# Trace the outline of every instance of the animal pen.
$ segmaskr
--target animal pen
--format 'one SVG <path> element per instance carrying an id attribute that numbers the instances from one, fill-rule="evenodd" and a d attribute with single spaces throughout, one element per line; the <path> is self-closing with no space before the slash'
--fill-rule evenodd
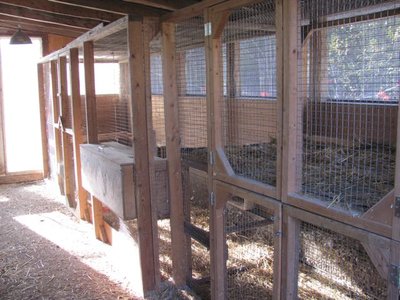
<path id="1" fill-rule="evenodd" d="M 400 159 L 396 151 L 400 139 L 398 110 L 400 91 L 400 1 L 370 0 L 288 0 L 236 1 L 208 0 L 163 16 L 159 19 L 126 17 L 105 27 L 99 26 L 72 42 L 65 48 L 42 59 L 38 67 L 45 110 L 49 162 L 52 178 L 57 180 L 71 207 L 77 207 L 81 218 L 94 224 L 96 237 L 106 242 L 112 239 L 112 229 L 125 228 L 136 242 L 143 293 L 155 290 L 161 281 L 172 279 L 176 285 L 188 285 L 203 299 L 399 299 L 400 280 Z"/>

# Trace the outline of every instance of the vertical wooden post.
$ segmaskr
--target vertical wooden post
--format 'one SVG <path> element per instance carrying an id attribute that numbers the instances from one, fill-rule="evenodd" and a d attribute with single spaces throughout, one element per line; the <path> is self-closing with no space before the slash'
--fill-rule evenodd
<path id="1" fill-rule="evenodd" d="M 0 72 L 0 175 L 4 175 L 5 174 L 7 169 L 6 164 L 6 160 L 5 155 L 6 157 L 5 149 L 4 128 L 4 112 L 3 91 L 3 87 L 2 72 Z M 1 57 L 0 55 L 0 71 L 1 69 Z"/>
<path id="2" fill-rule="evenodd" d="M 96 100 L 95 87 L 94 62 L 94 57 L 93 42 L 89 41 L 83 43 L 84 59 L 85 83 L 85 98 L 87 129 L 87 143 L 96 144 L 98 143 L 97 123 Z M 101 202 L 91 194 L 92 210 L 92 220 L 96 238 L 105 242 L 107 242 L 107 237 L 105 233 L 102 206 Z"/>
<path id="3" fill-rule="evenodd" d="M 297 63 L 298 59 L 297 46 L 297 0 L 283 0 L 283 27 L 285 33 L 283 37 L 283 61 L 283 76 L 279 78 L 286 84 L 283 90 L 283 102 L 280 107 L 283 111 L 283 120 L 282 124 L 283 128 L 282 147 L 283 151 L 282 158 L 282 190 L 281 197 L 284 202 L 286 201 L 289 193 L 298 192 L 297 172 L 297 168 L 300 163 L 301 155 L 295 153 L 302 151 L 302 147 L 298 147 L 298 120 L 297 93 Z"/>
<path id="4" fill-rule="evenodd" d="M 177 70 L 176 69 L 176 53 L 175 48 L 176 44 L 175 37 L 175 24 L 171 23 L 162 23 L 162 51 L 164 94 L 164 107 L 165 119 L 166 141 L 166 149 L 168 161 L 168 172 L 169 176 L 171 239 L 172 249 L 173 277 L 176 284 L 181 285 L 185 284 L 188 265 L 186 243 L 187 238 L 184 231 L 184 200 L 183 196 L 180 151 L 180 139 L 178 111 L 178 89 L 176 79 Z"/>
<path id="5" fill-rule="evenodd" d="M 59 103 L 61 110 L 61 114 L 58 122 L 62 137 L 62 149 L 64 172 L 64 190 L 67 202 L 70 207 L 74 207 L 76 206 L 74 197 L 74 193 L 72 179 L 73 174 L 72 169 L 72 155 L 71 150 L 69 146 L 68 135 L 64 128 L 66 119 L 68 114 L 68 107 L 67 100 L 68 102 L 67 81 L 67 71 L 66 67 L 67 63 L 65 55 L 58 58 L 58 89 Z"/>
<path id="6" fill-rule="evenodd" d="M 149 132 L 147 116 L 152 113 L 148 109 L 146 93 L 146 76 L 149 76 L 146 71 L 145 60 L 144 39 L 145 41 L 143 19 L 133 19 L 131 16 L 128 23 L 128 53 L 130 93 L 130 97 L 132 113 L 132 128 L 134 139 L 135 167 L 135 186 L 137 213 L 139 248 L 142 277 L 143 290 L 145 294 L 150 291 L 155 289 L 157 281 L 156 277 L 157 272 L 155 259 L 159 258 L 154 256 L 155 250 L 153 230 L 156 230 L 153 220 L 151 197 L 151 176 L 150 161 L 154 158 L 149 156 L 152 152 L 149 143 Z"/>
<path id="7" fill-rule="evenodd" d="M 43 64 L 37 64 L 38 81 L 39 103 L 40 118 L 41 136 L 42 149 L 43 173 L 43 177 L 45 178 L 49 177 L 49 171 L 48 150 L 48 145 L 46 132 L 46 128 L 45 101 L 46 101 L 45 96 L 45 89 L 44 68 Z"/>
<path id="8" fill-rule="evenodd" d="M 281 253 L 282 259 L 281 263 L 282 267 L 281 272 L 281 299 L 297 299 L 298 281 L 299 253 L 300 244 L 299 240 L 300 228 L 300 221 L 288 215 L 284 206 L 283 210 L 282 237 L 282 244 Z"/>
<path id="9" fill-rule="evenodd" d="M 70 82 L 71 86 L 72 110 L 72 119 L 73 141 L 75 172 L 75 180 L 78 192 L 78 198 L 79 212 L 80 218 L 88 221 L 90 220 L 87 203 L 87 194 L 82 186 L 81 169 L 80 146 L 83 142 L 82 129 L 82 123 L 81 100 L 79 81 L 79 52 L 78 48 L 73 48 L 69 50 L 70 64 Z"/>
<path id="10" fill-rule="evenodd" d="M 65 195 L 64 188 L 64 181 L 62 171 L 61 173 L 62 155 L 61 136 L 59 128 L 56 126 L 60 115 L 60 110 L 58 98 L 58 68 L 57 61 L 53 60 L 50 64 L 51 79 L 52 95 L 52 112 L 53 120 L 52 120 L 54 131 L 55 148 L 56 164 L 57 169 L 56 171 L 57 175 L 57 179 L 60 191 L 62 195 Z"/>

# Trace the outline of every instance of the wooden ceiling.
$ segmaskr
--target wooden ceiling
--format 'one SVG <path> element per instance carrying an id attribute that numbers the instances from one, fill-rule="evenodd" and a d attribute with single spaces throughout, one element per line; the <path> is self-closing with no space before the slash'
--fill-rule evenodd
<path id="1" fill-rule="evenodd" d="M 12 35 L 18 27 L 32 35 L 57 34 L 72 37 L 76 37 L 101 23 L 107 24 L 129 14 L 145 16 L 159 16 L 172 11 L 200 2 L 200 0 L 180 0 L 176 1 L 172 0 L 0 0 L 0 35 Z"/>

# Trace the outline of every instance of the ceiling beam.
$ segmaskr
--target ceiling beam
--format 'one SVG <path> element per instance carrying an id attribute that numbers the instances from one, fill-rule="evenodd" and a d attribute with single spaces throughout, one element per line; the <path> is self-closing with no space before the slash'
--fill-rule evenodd
<path id="1" fill-rule="evenodd" d="M 40 25 L 36 24 L 32 25 L 33 24 L 25 24 L 20 22 L 12 23 L 8 21 L 4 21 L 0 19 L 0 32 L 8 32 L 9 36 L 15 33 L 16 29 L 20 28 L 29 35 L 34 34 L 32 35 L 55 34 L 75 38 L 81 35 L 83 32 L 56 27 L 45 25 L 40 24 Z"/>
<path id="2" fill-rule="evenodd" d="M 50 2 L 46 0 L 0 0 L 0 3 L 5 4 L 31 9 L 63 15 L 78 17 L 82 18 L 111 22 L 121 17 L 119 16 L 121 15 L 112 13 L 101 11 L 92 10 L 74 6 L 66 5 L 59 3 Z"/>
<path id="3" fill-rule="evenodd" d="M 50 0 L 48 1 L 55 2 L 75 6 L 91 9 L 97 10 L 124 15 L 131 14 L 131 15 L 150 16 L 159 16 L 167 11 L 155 8 L 154 8 L 139 4 L 129 3 L 124 1 L 118 0 Z"/>
<path id="4" fill-rule="evenodd" d="M 35 21 L 39 21 L 51 24 L 61 24 L 69 27 L 78 28 L 89 29 L 93 28 L 101 22 L 94 20 L 86 20 L 81 18 L 71 17 L 54 14 L 49 13 L 41 11 L 37 11 L 28 9 L 4 4 L 0 4 L 0 14 L 13 17 L 18 17 L 24 19 Z"/>
<path id="5" fill-rule="evenodd" d="M 172 11 L 174 11 L 193 4 L 194 4 L 199 2 L 195 0 L 183 0 L 179 1 L 171 0 L 124 0 L 124 1 L 138 4 L 142 4 L 144 5 L 153 7 L 167 10 Z"/>
<path id="6" fill-rule="evenodd" d="M 21 26 L 21 29 L 28 31 L 30 30 L 38 32 L 48 33 L 52 33 L 66 36 L 75 37 L 79 36 L 87 30 L 76 28 L 66 27 L 62 25 L 58 25 L 54 24 L 50 26 L 48 23 L 33 21 L 6 16 L 0 14 L 0 28 L 13 28 L 15 29 Z"/>

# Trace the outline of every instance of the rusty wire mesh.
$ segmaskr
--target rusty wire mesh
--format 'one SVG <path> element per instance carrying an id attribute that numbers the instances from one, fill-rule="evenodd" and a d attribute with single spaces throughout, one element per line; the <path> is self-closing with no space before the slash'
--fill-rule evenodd
<path id="1" fill-rule="evenodd" d="M 245 200 L 234 196 L 227 204 L 225 212 L 225 224 L 226 242 L 228 253 L 226 274 L 227 280 L 227 299 L 272 299 L 273 292 L 274 256 L 274 213 L 263 207 Z M 247 205 L 245 211 L 243 205 Z"/>
<path id="2" fill-rule="evenodd" d="M 400 1 L 359 0 L 355 1 L 334 0 L 330 1 L 304 0 L 299 2 L 298 17 L 299 31 L 298 48 L 299 54 L 298 87 L 299 99 L 298 116 L 300 120 L 298 146 L 299 154 L 302 148 L 303 154 L 299 159 L 303 163 L 297 167 L 302 193 L 323 201 L 325 206 L 342 209 L 354 215 L 361 215 L 384 197 L 394 186 L 395 155 L 396 149 L 397 107 L 399 99 L 400 79 L 400 59 L 398 51 L 400 44 L 400 17 L 397 13 Z"/>
<path id="3" fill-rule="evenodd" d="M 221 104 L 223 128 L 223 139 L 226 155 L 235 173 L 241 176 L 274 186 L 276 182 L 277 138 L 277 104 L 276 49 L 275 2 L 269 0 L 235 9 L 231 14 L 222 34 L 222 75 L 221 81 L 222 87 Z"/>
<path id="4" fill-rule="evenodd" d="M 300 246 L 299 273 L 298 282 L 299 290 L 298 294 L 300 299 L 386 299 L 387 293 L 387 279 L 382 277 L 374 265 L 360 242 L 356 240 L 323 228 L 308 223 L 302 222 L 300 234 Z"/>

